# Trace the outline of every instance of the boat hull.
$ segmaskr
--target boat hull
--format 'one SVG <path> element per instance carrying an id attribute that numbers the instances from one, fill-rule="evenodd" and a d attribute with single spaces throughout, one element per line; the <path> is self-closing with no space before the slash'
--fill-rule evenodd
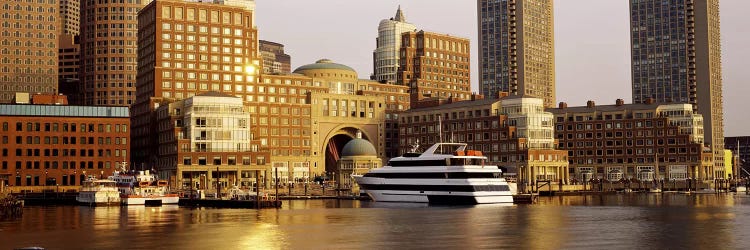
<path id="1" fill-rule="evenodd" d="M 491 204 L 500 203 L 513 203 L 513 196 L 509 191 L 503 192 L 440 192 L 434 191 L 430 192 L 391 190 L 366 190 L 367 195 L 375 202 L 395 202 L 418 203 L 423 203 L 449 205 Z"/>
<path id="2" fill-rule="evenodd" d="M 119 192 L 115 191 L 101 191 L 97 192 L 82 192 L 75 198 L 81 205 L 98 206 L 119 206 L 121 202 L 120 195 L 119 197 Z"/>
<path id="3" fill-rule="evenodd" d="M 122 198 L 123 205 L 143 205 L 152 204 L 171 205 L 179 203 L 179 197 L 175 196 L 161 196 L 157 197 L 132 197 Z"/>

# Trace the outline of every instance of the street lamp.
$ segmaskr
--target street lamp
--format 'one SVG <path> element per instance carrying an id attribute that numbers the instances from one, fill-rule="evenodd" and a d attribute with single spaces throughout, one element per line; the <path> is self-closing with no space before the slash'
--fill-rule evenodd
<path id="1" fill-rule="evenodd" d="M 73 179 L 72 177 L 71 184 L 73 186 L 77 186 L 75 182 L 75 178 L 77 177 L 76 174 L 77 176 L 77 172 L 78 171 L 74 170 Z M 81 181 L 82 183 L 82 180 Z"/>
<path id="2" fill-rule="evenodd" d="M 49 170 L 45 170 L 45 175 L 44 186 L 45 186 L 47 185 L 48 171 Z"/>

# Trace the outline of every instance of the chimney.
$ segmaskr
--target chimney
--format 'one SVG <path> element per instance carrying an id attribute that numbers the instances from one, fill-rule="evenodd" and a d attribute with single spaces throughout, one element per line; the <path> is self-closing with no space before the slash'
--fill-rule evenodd
<path id="1" fill-rule="evenodd" d="M 622 99 L 616 99 L 616 106 L 623 106 L 624 104 L 624 100 Z"/>
<path id="2" fill-rule="evenodd" d="M 648 98 L 645 100 L 645 104 L 654 104 L 655 102 L 654 98 Z"/>
<path id="3" fill-rule="evenodd" d="M 558 108 L 560 109 L 564 109 L 567 108 L 567 103 L 565 102 L 559 102 Z"/>
<path id="4" fill-rule="evenodd" d="M 590 108 L 594 108 L 595 106 L 595 102 L 591 100 L 587 101 L 587 107 Z"/>

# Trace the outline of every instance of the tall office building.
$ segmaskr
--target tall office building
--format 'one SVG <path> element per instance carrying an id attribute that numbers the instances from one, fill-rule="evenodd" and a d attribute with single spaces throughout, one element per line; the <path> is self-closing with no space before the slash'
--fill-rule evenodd
<path id="1" fill-rule="evenodd" d="M 134 103 L 135 97 L 135 87 L 137 67 L 136 54 L 137 46 L 137 12 L 150 0 L 139 0 L 101 1 L 85 0 L 81 2 L 80 31 L 80 42 L 81 50 L 80 75 L 81 89 L 83 93 L 83 104 L 88 105 L 107 105 L 128 106 Z"/>
<path id="2" fill-rule="evenodd" d="M 79 35 L 80 17 L 80 0 L 59 0 L 59 8 L 61 27 L 61 34 Z"/>
<path id="3" fill-rule="evenodd" d="M 723 115 L 719 7 L 719 0 L 681 0 L 677 1 L 645 0 L 630 0 L 633 103 L 642 103 L 651 98 L 658 102 L 676 102 L 691 103 L 704 118 L 704 128 L 705 142 L 711 146 L 716 167 L 722 167 L 724 143 L 723 132 Z"/>
<path id="4" fill-rule="evenodd" d="M 58 74 L 58 87 L 59 93 L 67 96 L 68 100 L 71 105 L 81 105 L 80 82 L 78 78 L 79 76 L 80 56 L 80 47 L 79 36 L 70 34 L 61 34 L 60 36 L 58 54 Z"/>
<path id="5" fill-rule="evenodd" d="M 397 73 L 399 66 L 399 51 L 401 47 L 401 35 L 402 33 L 416 30 L 416 26 L 407 22 L 405 17 L 399 6 L 395 16 L 393 18 L 381 20 L 378 29 L 378 36 L 376 40 L 377 47 L 373 53 L 373 68 L 374 72 L 373 79 L 377 81 L 395 83 L 397 79 Z"/>
<path id="6" fill-rule="evenodd" d="M 497 97 L 499 92 L 507 92 L 513 95 L 520 95 L 544 99 L 544 107 L 553 107 L 555 103 L 555 85 L 553 0 L 477 0 L 478 11 L 479 53 L 480 89 L 482 94 L 489 97 Z"/>
<path id="7" fill-rule="evenodd" d="M 400 53 L 402 55 L 398 69 L 397 84 L 409 86 L 411 98 L 410 102 L 412 108 L 417 106 L 422 99 L 445 99 L 449 98 L 465 100 L 470 98 L 471 94 L 470 85 L 470 44 L 469 39 L 431 32 L 419 31 L 403 32 Z"/>
<path id="8" fill-rule="evenodd" d="M 232 95 L 244 93 L 247 85 L 258 81 L 260 59 L 257 49 L 257 31 L 252 21 L 253 11 L 240 7 L 212 3 L 190 2 L 171 0 L 156 0 L 147 5 L 138 15 L 138 57 L 137 92 L 136 103 L 132 106 L 133 120 L 133 162 L 137 167 L 141 164 L 148 166 L 156 166 L 158 138 L 154 136 L 158 132 L 154 116 L 155 112 L 160 106 L 210 91 Z"/>
<path id="9" fill-rule="evenodd" d="M 10 103 L 15 96 L 15 92 L 48 93 L 57 93 L 57 77 L 58 63 L 57 59 L 58 37 L 60 26 L 58 18 L 58 5 L 56 1 L 3 1 L 0 5 L 0 43 L 0 103 Z"/>

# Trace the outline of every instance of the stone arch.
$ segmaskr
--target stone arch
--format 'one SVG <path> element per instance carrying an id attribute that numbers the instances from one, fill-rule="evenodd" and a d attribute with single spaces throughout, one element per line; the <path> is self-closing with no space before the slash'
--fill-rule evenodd
<path id="1" fill-rule="evenodd" d="M 349 125 L 340 125 L 330 130 L 323 141 L 324 142 L 319 148 L 324 156 L 325 172 L 335 172 L 337 169 L 336 163 L 340 158 L 340 154 L 337 158 L 329 147 L 335 147 L 336 152 L 339 154 L 347 142 L 355 138 L 358 131 L 362 132 L 362 138 L 372 142 L 371 137 L 363 128 L 356 125 L 347 124 Z M 332 143 L 334 145 L 328 145 Z"/>

